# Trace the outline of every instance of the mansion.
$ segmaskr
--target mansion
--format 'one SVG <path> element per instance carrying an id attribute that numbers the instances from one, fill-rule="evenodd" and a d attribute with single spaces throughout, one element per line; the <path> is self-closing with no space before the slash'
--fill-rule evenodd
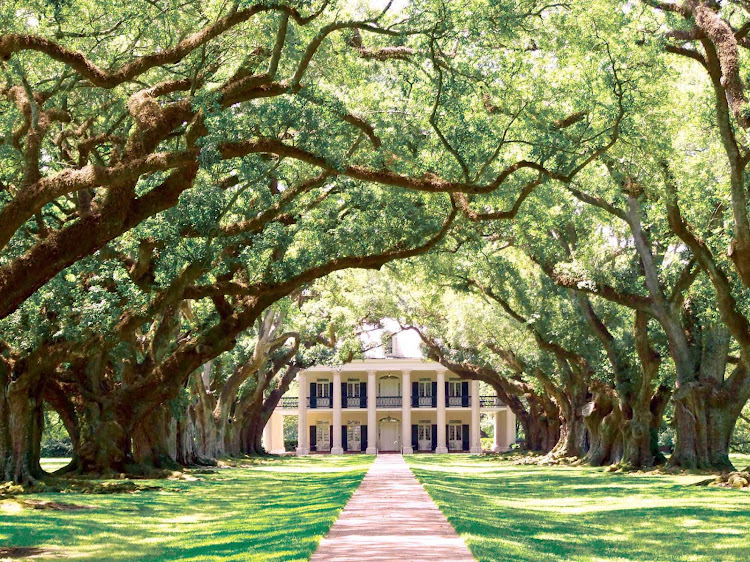
<path id="1" fill-rule="evenodd" d="M 480 395 L 480 382 L 462 380 L 440 364 L 422 359 L 418 350 L 418 341 L 406 346 L 410 332 L 393 335 L 393 347 L 379 353 L 370 353 L 368 358 L 335 367 L 316 366 L 298 374 L 298 397 L 284 397 L 272 415 L 264 431 L 264 447 L 273 454 L 284 454 L 283 417 L 288 415 L 297 416 L 298 424 L 297 454 L 364 452 L 371 454 L 382 452 L 400 452 L 404 454 L 419 452 L 447 453 L 452 452 L 481 453 L 480 413 L 491 414 L 494 422 L 494 440 L 492 451 L 507 451 L 516 439 L 516 416 L 494 395 Z M 405 357 L 404 348 L 410 349 L 412 357 Z"/>

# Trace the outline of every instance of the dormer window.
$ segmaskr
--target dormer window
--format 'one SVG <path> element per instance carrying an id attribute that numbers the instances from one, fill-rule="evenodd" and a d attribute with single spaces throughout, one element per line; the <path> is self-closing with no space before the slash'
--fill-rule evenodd
<path id="1" fill-rule="evenodd" d="M 386 357 L 394 356 L 394 334 L 387 332 L 384 335 L 385 340 L 384 345 L 384 353 Z"/>

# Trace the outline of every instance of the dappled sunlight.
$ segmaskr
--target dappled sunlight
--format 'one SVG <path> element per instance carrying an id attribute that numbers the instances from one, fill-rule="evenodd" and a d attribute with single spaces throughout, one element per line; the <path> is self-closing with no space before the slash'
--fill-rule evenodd
<path id="1" fill-rule="evenodd" d="M 319 458 L 271 458 L 244 468 L 225 468 L 210 474 L 195 475 L 196 481 L 152 481 L 163 490 L 123 494 L 98 495 L 71 493 L 63 495 L 65 503 L 93 506 L 84 512 L 60 512 L 24 509 L 2 512 L 0 519 L 0 535 L 3 545 L 49 549 L 55 556 L 40 555 L 39 559 L 54 559 L 61 553 L 74 553 L 68 557 L 97 560 L 258 560 L 305 560 L 310 556 L 362 479 L 374 457 L 361 455 L 357 459 Z M 60 501 L 61 494 L 32 494 L 23 498 Z"/>
<path id="2" fill-rule="evenodd" d="M 408 458 L 409 465 L 479 560 L 683 560 L 750 559 L 750 495 L 745 491 L 689 486 L 706 477 L 691 475 L 633 474 L 608 473 L 592 467 L 542 467 L 519 465 L 496 459 L 491 462 L 481 458 L 445 456 L 428 460 Z"/>

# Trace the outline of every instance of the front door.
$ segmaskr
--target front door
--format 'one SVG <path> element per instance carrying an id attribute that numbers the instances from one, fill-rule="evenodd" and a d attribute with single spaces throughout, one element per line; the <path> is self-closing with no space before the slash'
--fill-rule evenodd
<path id="1" fill-rule="evenodd" d="M 316 423 L 316 438 L 317 450 L 320 452 L 330 452 L 330 426 L 329 422 L 325 421 L 320 421 Z"/>
<path id="2" fill-rule="evenodd" d="M 352 421 L 347 424 L 347 450 L 357 452 L 361 451 L 361 427 L 360 422 L 356 421 Z"/>
<path id="3" fill-rule="evenodd" d="M 462 425 L 459 423 L 450 423 L 448 426 L 448 449 L 451 451 L 460 451 L 463 449 L 462 432 Z"/>
<path id="4" fill-rule="evenodd" d="M 401 451 L 400 436 L 400 425 L 399 420 L 386 418 L 380 421 L 379 428 L 379 451 Z"/>
<path id="5" fill-rule="evenodd" d="M 418 451 L 429 451 L 432 449 L 431 430 L 431 424 L 427 423 L 420 423 L 418 426 Z"/>

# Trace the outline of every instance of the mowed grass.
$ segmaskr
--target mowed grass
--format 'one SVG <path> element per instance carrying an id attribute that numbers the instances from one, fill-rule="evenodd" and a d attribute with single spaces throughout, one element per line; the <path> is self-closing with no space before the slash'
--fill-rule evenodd
<path id="1" fill-rule="evenodd" d="M 660 475 L 607 473 L 600 469 L 585 467 L 543 467 L 514 465 L 498 458 L 461 455 L 417 456 L 406 457 L 411 468 L 479 561 L 534 560 L 620 561 L 625 560 L 750 561 L 750 491 L 711 487 L 689 486 L 707 476 Z M 745 468 L 748 457 L 733 458 L 735 466 Z"/>
<path id="2" fill-rule="evenodd" d="M 175 560 L 198 561 L 228 560 L 271 561 L 308 560 L 362 479 L 372 461 L 372 456 L 354 455 L 338 457 L 274 458 L 249 467 L 221 469 L 214 474 L 196 475 L 196 481 L 139 481 L 139 483 L 163 486 L 161 490 L 107 495 L 47 493 L 20 496 L 24 500 L 42 500 L 92 507 L 79 511 L 57 511 L 19 508 L 17 502 L 0 502 L 0 548 L 31 547 L 45 549 L 45 553 L 37 559 L 94 560 Z"/>

